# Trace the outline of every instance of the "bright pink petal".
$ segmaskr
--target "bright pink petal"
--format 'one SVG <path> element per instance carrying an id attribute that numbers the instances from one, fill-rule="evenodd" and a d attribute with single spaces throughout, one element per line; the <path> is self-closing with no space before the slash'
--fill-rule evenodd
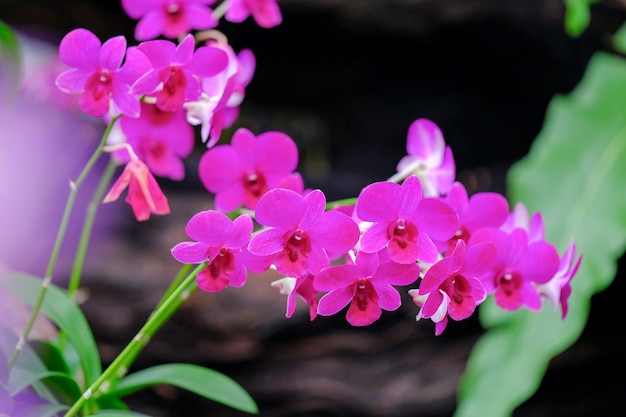
<path id="1" fill-rule="evenodd" d="M 221 247 L 230 237 L 233 231 L 233 225 L 230 219 L 225 215 L 217 211 L 209 210 L 207 211 L 199 212 L 190 219 L 185 229 L 188 236 L 192 239 L 206 244 L 210 247 Z"/>
<path id="2" fill-rule="evenodd" d="M 368 299 L 366 302 L 357 302 L 355 298 L 351 303 L 349 308 L 346 314 L 346 318 L 349 323 L 354 326 L 366 326 L 376 321 L 382 315 L 382 311 L 378 303 Z"/>
<path id="3" fill-rule="evenodd" d="M 91 32 L 85 29 L 80 28 L 73 30 L 64 36 L 59 47 L 59 57 L 64 64 L 75 68 L 86 70 L 95 70 L 97 67 L 98 56 L 101 46 L 100 40 Z"/>
<path id="4" fill-rule="evenodd" d="M 124 10 L 131 18 L 136 19 L 140 17 L 149 11 L 154 9 L 160 6 L 161 2 L 160 0 L 121 0 L 121 3 Z"/>
<path id="5" fill-rule="evenodd" d="M 433 263 L 437 261 L 439 252 L 436 246 L 429 236 L 421 232 L 418 236 L 417 245 L 419 249 L 419 254 L 418 259 L 424 262 L 429 263 Z"/>
<path id="6" fill-rule="evenodd" d="M 120 110 L 123 114 L 132 117 L 138 117 L 140 114 L 140 103 L 137 97 L 129 93 L 127 86 L 115 83 L 113 88 L 113 92 L 112 97 L 115 104 Z"/>
<path id="7" fill-rule="evenodd" d="M 126 39 L 122 36 L 117 36 L 104 42 L 99 53 L 99 67 L 115 71 L 119 69 L 122 63 L 126 50 Z"/>
<path id="8" fill-rule="evenodd" d="M 358 227 L 352 218 L 338 211 L 332 210 L 323 213 L 321 220 L 315 228 L 309 231 L 311 238 L 320 244 L 328 251 L 334 254 L 344 253 L 355 246 L 358 240 L 360 235 Z"/>
<path id="9" fill-rule="evenodd" d="M 259 134 L 256 139 L 258 144 L 256 159 L 258 165 L 264 172 L 279 172 L 281 175 L 290 173 L 297 168 L 298 160 L 298 149 L 294 141 L 287 134 L 272 131 Z"/>
<path id="10" fill-rule="evenodd" d="M 454 209 L 442 201 L 431 198 L 425 198 L 420 203 L 417 213 L 415 222 L 420 231 L 426 232 L 431 238 L 442 241 L 445 241 L 453 237 L 459 227 L 458 215 Z"/>
<path id="11" fill-rule="evenodd" d="M 275 0 L 257 0 L 256 7 L 253 7 L 251 11 L 253 18 L 258 25 L 263 28 L 271 28 L 279 25 L 282 21 L 282 17 L 280 9 Z"/>
<path id="12" fill-rule="evenodd" d="M 546 283 L 554 276 L 558 269 L 560 263 L 558 253 L 555 247 L 551 244 L 541 240 L 530 245 L 520 262 L 515 268 L 527 281 L 532 281 L 539 284 Z"/>
<path id="13" fill-rule="evenodd" d="M 248 241 L 250 240 L 251 234 L 253 230 L 253 224 L 252 220 L 250 216 L 246 214 L 242 214 L 236 218 L 233 222 L 233 230 L 226 243 L 230 247 L 247 247 Z"/>
<path id="14" fill-rule="evenodd" d="M 400 295 L 396 289 L 390 285 L 386 284 L 380 284 L 374 286 L 378 295 L 378 305 L 383 309 L 389 311 L 393 311 L 400 307 L 401 303 L 401 299 Z"/>
<path id="15" fill-rule="evenodd" d="M 401 187 L 397 184 L 390 182 L 377 182 L 366 187 L 361 191 L 356 204 L 356 211 L 357 215 L 361 220 L 374 222 L 387 221 L 395 221 L 398 217 L 399 206 L 403 196 Z"/>
<path id="16" fill-rule="evenodd" d="M 318 314 L 326 316 L 330 316 L 337 313 L 350 303 L 354 295 L 356 288 L 356 283 L 354 285 L 337 289 L 330 292 L 321 297 L 318 304 Z"/>
<path id="17" fill-rule="evenodd" d="M 204 6 L 199 5 L 201 4 L 188 3 L 186 6 L 185 15 L 191 28 L 198 30 L 210 29 L 216 27 L 218 24 L 218 20 L 213 17 L 212 10 Z"/>
<path id="18" fill-rule="evenodd" d="M 228 64 L 228 55 L 222 50 L 216 47 L 204 46 L 197 49 L 190 63 L 186 68 L 194 74 L 200 77 L 212 77 L 225 70 Z"/>
<path id="19" fill-rule="evenodd" d="M 216 276 L 213 276 L 210 265 L 203 270 L 198 273 L 196 278 L 199 288 L 207 292 L 217 292 L 221 291 L 227 287 L 229 283 L 229 277 L 224 274 L 220 274 Z"/>
<path id="20" fill-rule="evenodd" d="M 419 203 L 422 199 L 422 187 L 419 178 L 416 176 L 409 176 L 404 182 L 401 187 L 402 189 L 402 198 L 398 210 L 398 218 L 402 218 L 404 219 L 411 216 L 418 208 Z"/>
<path id="21" fill-rule="evenodd" d="M 427 165 L 434 166 L 438 165 L 443 158 L 445 143 L 443 135 L 439 127 L 434 123 L 427 119 L 417 119 L 410 125 L 407 137 L 407 153 L 417 157 L 427 163 Z"/>
<path id="22" fill-rule="evenodd" d="M 228 10 L 226 11 L 225 18 L 228 22 L 238 23 L 242 22 L 250 16 L 250 10 L 246 7 L 245 0 L 231 0 L 231 4 L 229 6 Z"/>
<path id="23" fill-rule="evenodd" d="M 296 230 L 303 215 L 306 210 L 306 202 L 302 196 L 294 191 L 285 189 L 274 189 L 267 192 L 259 201 L 256 208 L 256 220 L 262 225 L 267 226 L 278 227 L 287 230 Z"/>
<path id="24" fill-rule="evenodd" d="M 176 245 L 171 251 L 174 258 L 181 263 L 194 264 L 198 264 L 208 260 L 208 245 L 200 242 L 183 242 Z"/>
<path id="25" fill-rule="evenodd" d="M 386 262 L 380 264 L 371 280 L 378 285 L 378 283 L 387 283 L 385 284 L 404 286 L 414 283 L 419 278 L 420 270 L 419 266 L 415 264 L 404 265 L 393 262 Z"/>
<path id="26" fill-rule="evenodd" d="M 364 233 L 361 238 L 361 250 L 368 253 L 375 253 L 379 251 L 385 247 L 389 242 L 389 237 L 387 232 L 388 224 L 380 222 L 382 223 L 376 223 L 369 228 Z"/>
<path id="27" fill-rule="evenodd" d="M 477 277 L 487 273 L 491 268 L 496 256 L 496 245 L 490 242 L 485 242 L 483 243 L 477 244 L 467 249 L 464 259 L 463 265 L 459 271 L 463 275 Z"/>
<path id="28" fill-rule="evenodd" d="M 348 287 L 355 283 L 359 277 L 359 269 L 352 265 L 336 265 L 323 270 L 314 276 L 313 284 L 315 289 L 323 292 L 335 290 L 341 288 Z M 344 306 L 348 303 L 346 302 Z"/>
<path id="29" fill-rule="evenodd" d="M 162 13 L 158 11 L 150 11 L 139 20 L 135 29 L 135 38 L 139 41 L 146 41 L 157 37 L 163 33 L 165 25 L 165 19 Z"/>
<path id="30" fill-rule="evenodd" d="M 469 199 L 468 205 L 465 211 L 459 212 L 461 216 L 461 221 L 463 225 L 470 233 L 484 227 L 500 227 L 507 217 L 509 212 L 509 206 L 507 201 L 501 194 L 495 193 L 484 192 L 475 194 Z"/>
<path id="31" fill-rule="evenodd" d="M 244 200 L 245 193 L 243 187 L 239 186 L 233 186 L 215 195 L 215 205 L 217 209 L 223 212 L 228 213 L 233 211 L 239 208 Z"/>
<path id="32" fill-rule="evenodd" d="M 285 230 L 270 228 L 259 233 L 252 238 L 249 243 L 248 249 L 252 254 L 260 256 L 265 256 L 277 254 L 284 250 L 285 242 Z"/>
<path id="33" fill-rule="evenodd" d="M 67 93 L 79 93 L 84 91 L 85 85 L 87 81 L 91 74 L 83 70 L 74 69 L 63 72 L 56 79 L 55 83 L 58 88 Z"/>
<path id="34" fill-rule="evenodd" d="M 243 169 L 238 162 L 238 156 L 236 152 L 231 146 L 225 145 L 221 145 L 208 150 L 204 153 L 199 163 L 199 176 L 202 183 L 208 191 L 215 193 L 219 193 L 233 186 L 238 181 L 242 174 Z M 241 186 L 242 190 L 243 193 L 243 186 Z"/>
<path id="35" fill-rule="evenodd" d="M 153 41 L 142 42 L 137 48 L 145 54 L 151 62 L 155 69 L 159 69 L 169 67 L 173 62 L 176 55 L 176 46 L 173 42 L 165 40 L 151 40 Z"/>

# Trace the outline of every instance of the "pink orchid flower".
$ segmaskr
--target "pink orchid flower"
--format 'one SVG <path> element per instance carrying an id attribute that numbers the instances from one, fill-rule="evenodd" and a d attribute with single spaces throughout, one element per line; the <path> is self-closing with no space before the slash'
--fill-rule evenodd
<path id="1" fill-rule="evenodd" d="M 123 191 L 128 187 L 128 193 L 126 201 L 132 208 L 135 215 L 138 221 L 143 221 L 149 219 L 151 213 L 158 215 L 165 215 L 170 213 L 170 209 L 166 198 L 155 179 L 145 164 L 135 157 L 130 160 L 126 165 L 121 175 L 104 198 L 103 203 L 108 203 L 117 200 Z"/>
<path id="2" fill-rule="evenodd" d="M 539 292 L 547 298 L 555 311 L 560 303 L 561 307 L 563 320 L 567 316 L 568 310 L 568 300 L 571 293 L 571 287 L 570 282 L 577 272 L 582 260 L 582 254 L 576 258 L 576 246 L 573 242 L 566 250 L 561 259 L 557 273 L 547 282 L 537 286 Z"/>
<path id="3" fill-rule="evenodd" d="M 79 94 L 78 104 L 83 111 L 90 115 L 100 117 L 107 115 L 111 107 L 111 101 L 123 114 L 133 117 L 138 117 L 140 110 L 139 100 L 136 95 L 130 92 L 130 86 L 141 76 L 150 69 L 148 60 L 134 48 L 126 49 L 126 39 L 122 36 L 114 37 L 101 44 L 100 40 L 90 31 L 78 28 L 70 32 L 62 39 L 59 49 L 59 55 L 62 62 L 72 68 L 60 74 L 56 80 L 56 86 L 66 93 Z M 122 64 L 126 54 L 126 62 Z"/>
<path id="4" fill-rule="evenodd" d="M 409 294 L 413 296 L 414 302 L 422 308 L 415 319 L 432 318 L 436 325 L 436 335 L 440 335 L 447 326 L 447 316 L 457 321 L 470 317 L 477 307 L 486 297 L 487 293 L 479 277 L 488 272 L 496 256 L 496 249 L 494 243 L 484 242 L 468 248 L 463 240 L 458 240 L 452 253 L 429 268 L 420 284 L 419 291 L 410 290 Z"/>
<path id="5" fill-rule="evenodd" d="M 216 27 L 218 23 L 211 10 L 207 6 L 213 4 L 216 0 L 122 0 L 122 6 L 125 12 L 133 19 L 140 19 L 135 29 L 135 38 L 140 41 L 153 39 L 162 34 L 168 38 L 174 39 L 187 34 L 193 29 L 202 30 Z"/>
<path id="6" fill-rule="evenodd" d="M 227 69 L 214 77 L 204 79 L 202 85 L 203 91 L 199 101 L 185 102 L 184 107 L 187 112 L 187 121 L 193 125 L 201 125 L 201 140 L 207 143 L 208 148 L 213 147 L 219 140 L 223 129 L 232 126 L 239 114 L 239 106 L 242 102 L 245 95 L 245 89 L 251 80 L 255 69 L 255 58 L 251 50 L 245 49 L 236 55 L 230 46 L 217 43 L 206 43 L 225 50 L 229 57 L 229 62 Z"/>
<path id="7" fill-rule="evenodd" d="M 194 51 L 195 41 L 193 35 L 189 35 L 177 46 L 168 40 L 156 40 L 144 42 L 137 47 L 150 61 L 153 68 L 136 81 L 131 88 L 132 93 L 140 95 L 147 95 L 156 97 L 156 104 L 162 111 L 173 111 L 182 108 L 185 101 L 199 100 L 202 91 L 200 77 L 212 77 L 225 69 L 228 63 L 228 58 L 225 52 L 215 47 L 203 46 Z"/>
<path id="8" fill-rule="evenodd" d="M 384 262 L 380 263 L 378 253 L 371 254 L 359 251 L 353 264 L 331 266 L 322 270 L 314 277 L 313 284 L 317 291 L 329 292 L 320 298 L 318 306 L 318 313 L 325 316 L 329 316 L 337 313 L 350 303 L 346 316 L 347 321 L 354 326 L 366 326 L 376 321 L 382 314 L 382 309 L 389 311 L 395 310 L 402 304 L 400 295 L 393 285 L 410 285 L 418 279 L 420 270 L 417 264 L 400 264 L 393 262 Z"/>
<path id="9" fill-rule="evenodd" d="M 501 308 L 512 311 L 524 306 L 531 310 L 536 311 L 541 310 L 541 296 L 536 286 L 547 283 L 556 274 L 559 267 L 559 257 L 556 248 L 550 243 L 543 240 L 531 241 L 527 232 L 520 228 L 516 228 L 509 234 L 495 228 L 483 228 L 474 233 L 468 243 L 469 248 L 481 242 L 491 242 L 495 244 L 497 252 L 493 265 L 490 271 L 480 277 L 488 293 L 494 293 L 496 304 Z"/>
<path id="10" fill-rule="evenodd" d="M 318 293 L 313 286 L 313 280 L 314 276 L 312 274 L 308 274 L 298 278 L 286 277 L 272 282 L 271 286 L 279 289 L 280 294 L 287 295 L 286 317 L 288 318 L 292 317 L 296 309 L 296 296 L 298 296 L 308 304 L 309 308 L 309 315 L 311 322 L 317 317 L 318 297 Z"/>
<path id="11" fill-rule="evenodd" d="M 424 196 L 435 197 L 446 195 L 454 181 L 456 169 L 451 148 L 445 145 L 444 137 L 440 129 L 434 122 L 424 118 L 415 120 L 410 126 L 407 137 L 407 155 L 401 159 L 397 166 L 398 173 L 389 180 L 395 182 L 416 174 L 421 180 Z"/>
<path id="12" fill-rule="evenodd" d="M 125 140 L 135 151 L 139 159 L 143 160 L 154 175 L 165 177 L 175 181 L 180 181 L 185 177 L 184 166 L 182 160 L 191 154 L 194 144 L 194 132 L 192 127 L 187 123 L 184 111 L 180 109 L 172 112 L 164 112 L 153 104 L 141 102 L 141 115 L 137 118 L 122 116 L 119 121 L 121 132 Z M 122 151 L 116 153 L 117 158 L 128 162 L 128 152 Z"/>
<path id="13" fill-rule="evenodd" d="M 198 273 L 197 279 L 198 287 L 207 292 L 220 292 L 229 285 L 236 287 L 243 286 L 247 279 L 247 271 L 242 250 L 247 244 L 253 229 L 252 219 L 247 215 L 242 215 L 231 221 L 225 214 L 212 210 L 199 212 L 191 218 L 185 229 L 188 236 L 196 242 L 182 242 L 176 245 L 171 251 L 174 258 L 183 263 L 198 264 L 207 261 L 207 267 Z"/>
<path id="14" fill-rule="evenodd" d="M 535 213 L 530 217 L 526 207 L 523 203 L 518 202 L 511 213 L 507 217 L 504 223 L 500 227 L 500 229 L 507 233 L 511 233 L 515 228 L 520 228 L 528 233 L 531 242 L 545 240 L 545 229 L 542 216 L 540 212 Z"/>
<path id="15" fill-rule="evenodd" d="M 376 253 L 387 246 L 390 258 L 395 262 L 409 264 L 420 260 L 431 264 L 437 260 L 439 252 L 433 240 L 447 240 L 453 237 L 459 226 L 458 215 L 449 205 L 442 201 L 432 198 L 422 198 L 422 191 L 420 180 L 415 176 L 409 176 L 401 186 L 391 182 L 380 182 L 372 184 L 363 189 L 356 202 L 356 214 L 360 220 L 374 223 L 365 232 L 361 239 L 361 250 L 370 253 Z"/>
<path id="16" fill-rule="evenodd" d="M 451 187 L 448 194 L 444 199 L 459 215 L 459 228 L 454 236 L 446 242 L 436 242 L 441 252 L 451 252 L 456 246 L 456 241 L 461 240 L 467 242 L 473 233 L 481 228 L 490 227 L 500 227 L 508 217 L 509 213 L 509 207 L 508 202 L 505 197 L 498 193 L 490 192 L 482 192 L 476 193 L 469 197 L 465 188 L 461 183 L 455 182 Z"/>
<path id="17" fill-rule="evenodd" d="M 297 278 L 309 273 L 315 274 L 329 265 L 329 254 L 345 253 L 355 245 L 359 236 L 358 226 L 351 218 L 336 210 L 325 211 L 326 200 L 324 194 L 319 190 L 314 190 L 305 196 L 288 189 L 277 188 L 267 192 L 258 202 L 255 213 L 257 222 L 268 228 L 262 231 L 251 239 L 248 249 L 251 253 L 260 256 L 274 256 L 274 264 L 278 272 L 286 276 Z"/>
<path id="18" fill-rule="evenodd" d="M 211 192 L 216 194 L 215 203 L 217 209 L 226 212 L 233 211 L 243 204 L 246 208 L 254 209 L 260 199 L 267 191 L 277 187 L 288 188 L 298 192 L 303 192 L 303 185 L 301 177 L 293 172 L 298 162 L 298 149 L 290 137 L 280 132 L 265 132 L 256 137 L 248 129 L 240 128 L 233 135 L 230 144 L 217 146 L 206 151 L 199 162 L 199 177 L 206 189 Z"/>
<path id="19" fill-rule="evenodd" d="M 225 15 L 225 19 L 231 22 L 238 23 L 242 22 L 251 16 L 260 27 L 267 28 L 271 28 L 279 25 L 282 21 L 282 17 L 281 12 L 276 0 L 232 0 Z"/>

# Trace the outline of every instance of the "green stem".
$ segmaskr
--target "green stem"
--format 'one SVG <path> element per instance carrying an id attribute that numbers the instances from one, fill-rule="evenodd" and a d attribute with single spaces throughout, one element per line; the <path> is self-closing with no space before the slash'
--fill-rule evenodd
<path id="1" fill-rule="evenodd" d="M 97 189 L 88 207 L 74 262 L 73 267 L 68 286 L 68 294 L 70 298 L 74 300 L 79 287 L 86 255 L 98 207 L 108 186 L 118 164 L 111 158 L 102 176 Z"/>
<path id="2" fill-rule="evenodd" d="M 352 198 L 347 198 L 345 199 L 328 202 L 326 205 L 326 210 L 328 210 L 336 208 L 342 206 L 352 206 L 356 204 L 357 198 L 358 197 L 350 197 Z"/>
<path id="3" fill-rule="evenodd" d="M 82 407 L 84 403 L 95 395 L 99 390 L 106 391 L 110 384 L 114 381 L 124 375 L 131 365 L 133 360 L 153 336 L 189 296 L 192 293 L 197 289 L 196 274 L 206 267 L 207 263 L 202 263 L 196 267 L 156 310 L 146 322 L 137 334 L 101 375 L 83 394 L 66 413 L 63 417 L 72 417 L 76 415 Z"/>
<path id="4" fill-rule="evenodd" d="M 45 276 L 42 281 L 42 286 L 28 322 L 23 332 L 18 341 L 9 361 L 9 370 L 13 367 L 28 337 L 38 315 L 46 295 L 48 288 L 52 281 L 52 277 L 71 214 L 76 198 L 78 190 L 102 153 L 103 148 L 114 124 L 119 116 L 113 118 L 107 126 L 99 144 L 79 175 L 76 181 L 70 181 L 70 194 L 68 198 L 61 222 L 46 271 Z"/>

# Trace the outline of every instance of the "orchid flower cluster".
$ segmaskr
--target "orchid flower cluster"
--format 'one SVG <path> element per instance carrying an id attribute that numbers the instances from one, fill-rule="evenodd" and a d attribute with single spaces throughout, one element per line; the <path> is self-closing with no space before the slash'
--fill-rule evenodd
<path id="1" fill-rule="evenodd" d="M 85 389 L 75 402 L 62 405 L 66 417 L 85 415 L 112 404 L 125 409 L 119 398 L 130 389 L 114 387 L 123 378 L 140 350 L 196 287 L 210 293 L 245 285 L 249 275 L 274 270 L 283 277 L 270 284 L 287 297 L 286 317 L 294 316 L 299 298 L 306 303 L 311 320 L 345 311 L 346 319 L 352 326 L 367 326 L 377 321 L 384 311 L 398 310 L 405 298 L 415 303 L 417 320 L 431 319 L 439 336 L 451 320 L 467 319 L 491 293 L 500 308 L 511 311 L 523 308 L 539 311 L 545 299 L 566 318 L 572 281 L 582 260 L 573 242 L 561 256 L 554 245 L 546 240 L 541 213 L 530 214 L 521 202 L 511 208 L 503 195 L 491 191 L 471 194 L 456 178 L 454 157 L 439 127 L 432 120 L 417 118 L 408 128 L 406 153 L 389 179 L 366 185 L 357 197 L 329 203 L 322 190 L 306 188 L 298 168 L 298 148 L 287 134 L 276 131 L 255 133 L 244 127 L 235 129 L 229 141 L 220 142 L 224 130 L 233 127 L 255 70 L 255 55 L 247 48 L 236 53 L 223 33 L 215 29 L 220 18 L 239 23 L 251 17 L 264 29 L 281 24 L 282 16 L 276 0 L 224 0 L 212 9 L 214 0 L 121 0 L 124 9 L 130 17 L 138 20 L 134 37 L 141 43 L 130 47 L 122 35 L 103 41 L 85 28 L 74 29 L 61 40 L 58 57 L 67 68 L 55 78 L 58 89 L 78 97 L 77 104 L 86 114 L 103 119 L 107 125 L 101 141 L 72 187 L 52 255 L 29 322 L 16 345 L 8 369 L 17 363 L 50 285 L 56 261 L 76 192 L 103 151 L 111 154 L 110 163 L 126 165 L 101 201 L 111 203 L 127 192 L 126 200 L 138 221 L 171 213 L 168 201 L 155 176 L 178 182 L 185 177 L 184 159 L 193 152 L 197 126 L 206 150 L 199 161 L 198 174 L 204 189 L 213 196 L 214 207 L 195 214 L 184 229 L 191 240 L 174 245 L 170 254 L 184 266 L 141 330 L 103 373 L 91 359 L 83 361 Z M 197 377 L 199 370 L 186 365 L 160 369 L 132 380 L 138 388 L 167 379 L 180 384 L 179 374 Z M 0 384 L 1 413 L 16 411 L 4 377 Z M 71 295 L 77 288 L 84 250 L 78 256 L 68 291 Z M 87 223 L 79 247 L 86 248 L 90 227 Z M 102 176 L 102 184 L 108 184 L 114 171 Z M 91 357 L 89 343 L 78 350 Z M 203 395 L 211 398 L 215 394 L 206 387 Z M 59 290 L 56 300 L 65 300 L 66 294 Z"/>
<path id="2" fill-rule="evenodd" d="M 223 129 L 233 125 L 256 63 L 252 51 L 245 49 L 236 54 L 222 33 L 212 30 L 217 24 L 217 14 L 207 7 L 212 1 L 121 1 L 130 17 L 139 19 L 135 37 L 143 43 L 128 48 L 124 37 L 115 37 L 101 44 L 97 37 L 86 29 L 76 29 L 65 36 L 60 45 L 60 58 L 70 69 L 57 77 L 57 86 L 66 92 L 79 94 L 79 107 L 90 115 L 102 117 L 114 123 L 106 148 L 128 165 L 103 201 L 115 201 L 128 186 L 128 201 L 138 220 L 169 213 L 168 202 L 153 175 L 180 181 L 184 176 L 183 159 L 194 150 L 194 125 L 201 125 L 200 135 L 208 149 L 199 162 L 199 176 L 206 189 L 215 196 L 215 209 L 200 212 L 188 222 L 186 232 L 193 241 L 180 243 L 171 250 L 174 257 L 182 263 L 207 265 L 197 276 L 198 287 L 210 293 L 244 285 L 249 272 L 260 273 L 272 268 L 285 277 L 271 284 L 288 296 L 286 317 L 294 315 L 297 296 L 309 304 L 310 317 L 334 315 L 349 305 L 345 319 L 354 326 L 370 325 L 381 316 L 382 310 L 393 311 L 401 305 L 401 296 L 396 287 L 414 287 L 407 292 L 420 309 L 416 319 L 431 319 L 439 336 L 449 321 L 467 318 L 492 293 L 498 306 L 509 311 L 523 307 L 539 311 L 544 296 L 566 317 L 570 283 L 581 261 L 573 243 L 560 258 L 555 246 L 546 241 L 540 212 L 530 217 L 521 203 L 511 211 L 504 196 L 489 191 L 470 195 L 461 183 L 455 181 L 454 157 L 437 125 L 428 119 L 418 119 L 408 128 L 407 155 L 398 163 L 397 173 L 387 180 L 367 185 L 358 197 L 342 205 L 327 202 L 323 191 L 306 189 L 297 168 L 299 152 L 292 138 L 274 130 L 257 135 L 243 127 L 235 131 L 229 144 L 218 144 Z M 262 27 L 272 27 L 282 20 L 275 1 L 243 0 L 221 3 L 226 20 L 238 22 L 251 15 Z M 181 41 L 149 40 L 161 34 Z M 192 36 L 190 29 L 205 30 Z"/>

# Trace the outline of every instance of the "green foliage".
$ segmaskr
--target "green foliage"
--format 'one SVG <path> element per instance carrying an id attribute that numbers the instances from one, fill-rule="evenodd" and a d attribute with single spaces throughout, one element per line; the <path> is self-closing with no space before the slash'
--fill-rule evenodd
<path id="1" fill-rule="evenodd" d="M 21 70 L 22 64 L 19 43 L 17 38 L 11 29 L 0 20 L 0 99 L 5 100 L 7 97 L 13 99 L 17 96 L 18 91 L 21 84 Z"/>
<path id="2" fill-rule="evenodd" d="M 589 6 L 599 0 L 565 0 L 566 8 L 565 25 L 565 29 L 568 34 L 575 37 L 581 35 L 588 26 L 591 18 Z"/>
<path id="3" fill-rule="evenodd" d="M 230 378 L 219 372 L 192 364 L 177 364 L 173 363 L 156 366 L 136 372 L 127 376 L 120 381 L 114 389 L 107 393 L 105 397 L 122 397 L 131 393 L 154 385 L 167 384 L 179 387 L 211 400 L 219 402 L 232 408 L 251 413 L 258 413 L 258 408 L 254 401 L 244 389 Z"/>
<path id="4" fill-rule="evenodd" d="M 625 24 L 620 27 L 620 28 L 615 34 L 613 38 L 613 44 L 615 49 L 623 54 L 626 54 L 626 24 Z"/>
<path id="5" fill-rule="evenodd" d="M 102 371 L 98 350 L 90 328 L 81 310 L 67 295 L 63 290 L 51 284 L 42 307 L 42 313 L 50 318 L 67 336 L 79 358 L 85 382 L 85 386 L 89 386 L 98 376 Z M 2 273 L 0 277 L 0 286 L 27 304 L 32 307 L 35 303 L 42 284 L 41 279 L 22 273 Z"/>
<path id="6" fill-rule="evenodd" d="M 583 261 L 577 275 L 573 279 L 569 313 L 566 319 L 546 305 L 540 314 L 520 310 L 512 314 L 501 310 L 491 301 L 480 308 L 481 321 L 488 330 L 474 348 L 459 390 L 459 406 L 455 417 L 483 416 L 501 417 L 511 414 L 515 408 L 535 392 L 552 357 L 565 350 L 578 338 L 586 324 L 591 296 L 607 287 L 614 278 L 619 257 L 624 253 L 626 242 L 626 104 L 626 60 L 607 54 L 597 54 L 591 61 L 583 80 L 571 95 L 555 97 L 548 108 L 544 126 L 527 157 L 515 165 L 509 173 L 508 186 L 511 202 L 522 201 L 531 212 L 542 211 L 545 220 L 547 239 L 555 243 L 562 252 L 573 239 L 583 254 Z"/>

